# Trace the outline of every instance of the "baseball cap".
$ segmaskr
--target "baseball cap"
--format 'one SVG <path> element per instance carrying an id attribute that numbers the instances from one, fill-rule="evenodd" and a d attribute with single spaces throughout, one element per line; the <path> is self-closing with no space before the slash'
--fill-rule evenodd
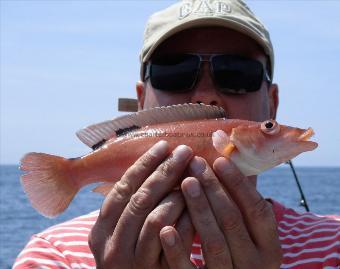
<path id="1" fill-rule="evenodd" d="M 274 62 L 274 56 L 273 47 L 271 42 L 269 33 L 265 27 L 244 2 L 240 0 L 184 0 L 176 3 L 163 10 L 157 12 L 150 16 L 147 22 L 144 34 L 144 40 L 142 49 L 140 54 L 141 68 L 141 78 L 143 78 L 144 70 L 144 65 L 150 58 L 153 53 L 161 43 L 171 36 L 181 31 L 192 28 L 210 26 L 216 26 L 229 28 L 242 33 L 254 39 L 263 49 L 269 58 L 271 70 L 270 75 L 271 79 L 273 78 Z"/>

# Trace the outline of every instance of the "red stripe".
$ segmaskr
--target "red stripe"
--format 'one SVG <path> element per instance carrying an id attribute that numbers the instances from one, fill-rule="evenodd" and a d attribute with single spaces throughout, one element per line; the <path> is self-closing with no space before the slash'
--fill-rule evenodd
<path id="1" fill-rule="evenodd" d="M 287 230 L 294 228 L 307 229 L 304 231 L 296 231 L 284 232 L 279 230 L 280 237 L 285 237 L 289 235 L 297 236 L 308 235 L 300 238 L 286 238 L 281 240 L 282 245 L 288 245 L 288 248 L 283 249 L 284 258 L 282 267 L 304 259 L 323 258 L 330 254 L 337 255 L 337 257 L 331 257 L 323 262 L 314 262 L 302 265 L 293 266 L 292 269 L 299 269 L 306 268 L 311 269 L 316 268 L 318 269 L 326 266 L 335 267 L 340 265 L 339 257 L 339 243 L 328 249 L 323 251 L 304 253 L 299 252 L 307 250 L 326 247 L 340 241 L 340 236 L 335 236 L 336 230 L 340 232 L 340 220 L 336 220 L 334 217 L 328 218 L 317 216 L 309 213 L 303 214 L 298 213 L 291 209 L 287 209 L 275 201 L 271 200 L 274 212 L 280 228 Z M 46 253 L 34 251 L 21 254 L 17 259 L 17 263 L 31 257 L 31 258 L 46 259 L 50 261 L 54 261 L 61 262 L 70 266 L 71 263 L 82 263 L 94 267 L 95 262 L 87 243 L 87 236 L 90 231 L 82 230 L 74 230 L 71 228 L 86 228 L 91 229 L 97 218 L 98 210 L 95 214 L 83 216 L 61 224 L 53 226 L 37 235 L 44 239 L 35 242 L 26 246 L 25 251 L 35 248 L 51 248 L 59 252 L 61 256 L 54 253 Z M 197 255 L 201 255 L 200 238 L 196 235 L 193 243 L 192 254 Z M 27 261 L 13 268 L 17 269 L 33 267 L 34 268 L 39 268 L 39 262 Z M 325 241 L 318 242 L 308 242 L 308 240 L 326 237 L 334 237 Z M 202 266 L 204 262 L 196 257 L 192 261 L 198 266 Z M 86 245 L 65 245 L 61 243 L 69 243 L 77 241 Z M 74 256 L 78 253 L 91 254 L 91 257 L 80 257 Z M 288 257 L 287 255 L 301 253 L 297 257 Z M 334 231 L 316 231 L 321 229 L 333 229 Z M 294 246 L 294 244 L 299 244 L 307 242 L 304 246 Z M 61 268 L 57 266 L 48 265 L 48 268 Z M 51 235 L 58 235 L 63 237 L 51 237 Z M 75 235 L 63 236 L 71 233 L 75 233 Z M 67 251 L 71 254 L 63 255 Z M 80 222 L 93 222 L 91 223 L 78 223 Z M 319 224 L 318 221 L 324 221 Z M 49 238 L 48 242 L 45 238 Z"/>

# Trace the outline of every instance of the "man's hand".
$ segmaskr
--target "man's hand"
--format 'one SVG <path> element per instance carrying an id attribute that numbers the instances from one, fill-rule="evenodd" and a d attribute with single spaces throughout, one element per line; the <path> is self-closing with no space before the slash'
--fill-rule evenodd
<path id="1" fill-rule="evenodd" d="M 201 239 L 202 249 L 206 268 L 219 269 L 230 269 L 234 268 L 241 269 L 272 269 L 280 267 L 282 257 L 275 218 L 270 203 L 263 199 L 249 179 L 243 176 L 237 168 L 229 161 L 223 158 L 217 159 L 214 164 L 214 172 L 202 158 L 194 157 L 190 163 L 191 177 L 185 179 L 181 186 L 193 224 Z M 167 261 L 171 269 L 187 269 L 195 268 L 186 254 L 181 235 L 177 232 L 175 227 L 168 226 L 161 229 L 160 236 Z"/>
<path id="2" fill-rule="evenodd" d="M 192 157 L 192 150 L 186 146 L 179 146 L 170 154 L 167 142 L 161 141 L 155 145 L 132 165 L 115 185 L 104 201 L 98 218 L 89 236 L 89 245 L 95 257 L 97 268 L 111 268 L 128 269 L 133 268 L 144 269 L 168 268 L 166 261 L 162 255 L 162 250 L 159 233 L 164 226 L 176 224 L 177 232 L 184 242 L 182 246 L 185 256 L 189 257 L 194 233 L 189 216 L 184 211 L 185 204 L 183 196 L 180 191 L 173 191 L 183 177 L 183 173 Z"/>

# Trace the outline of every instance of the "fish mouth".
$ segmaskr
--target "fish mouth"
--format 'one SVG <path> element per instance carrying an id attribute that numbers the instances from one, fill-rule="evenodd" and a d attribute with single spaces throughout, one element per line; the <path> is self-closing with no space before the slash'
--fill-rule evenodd
<path id="1" fill-rule="evenodd" d="M 305 149 L 305 151 L 309 151 L 313 150 L 318 147 L 318 143 L 309 140 L 314 134 L 314 132 L 312 128 L 309 128 L 301 134 L 298 138 L 297 140 Z"/>
<path id="2" fill-rule="evenodd" d="M 307 141 L 315 134 L 312 128 L 309 127 L 306 131 L 299 136 L 297 140 L 300 141 Z"/>

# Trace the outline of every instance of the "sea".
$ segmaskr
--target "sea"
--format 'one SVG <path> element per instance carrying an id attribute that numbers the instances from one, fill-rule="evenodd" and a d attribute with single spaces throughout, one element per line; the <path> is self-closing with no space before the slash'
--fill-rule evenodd
<path id="1" fill-rule="evenodd" d="M 16 165 L 0 165 L 1 174 L 0 183 L 0 268 L 4 269 L 11 268 L 16 257 L 28 241 L 32 234 L 36 233 L 50 226 L 73 218 L 100 208 L 103 198 L 99 195 L 90 191 L 95 186 L 89 186 L 85 188 L 79 193 L 66 211 L 61 215 L 54 219 L 48 219 L 38 214 L 31 206 L 27 198 L 20 185 L 20 175 L 21 173 Z M 311 211 L 317 214 L 328 215 L 340 215 L 340 167 L 296 167 L 295 169 L 301 185 L 309 207 Z M 301 197 L 296 184 L 292 171 L 288 165 L 282 165 L 260 175 L 258 181 L 258 188 L 261 194 L 265 197 L 271 197 L 287 206 L 302 212 L 306 209 L 300 206 Z"/>

